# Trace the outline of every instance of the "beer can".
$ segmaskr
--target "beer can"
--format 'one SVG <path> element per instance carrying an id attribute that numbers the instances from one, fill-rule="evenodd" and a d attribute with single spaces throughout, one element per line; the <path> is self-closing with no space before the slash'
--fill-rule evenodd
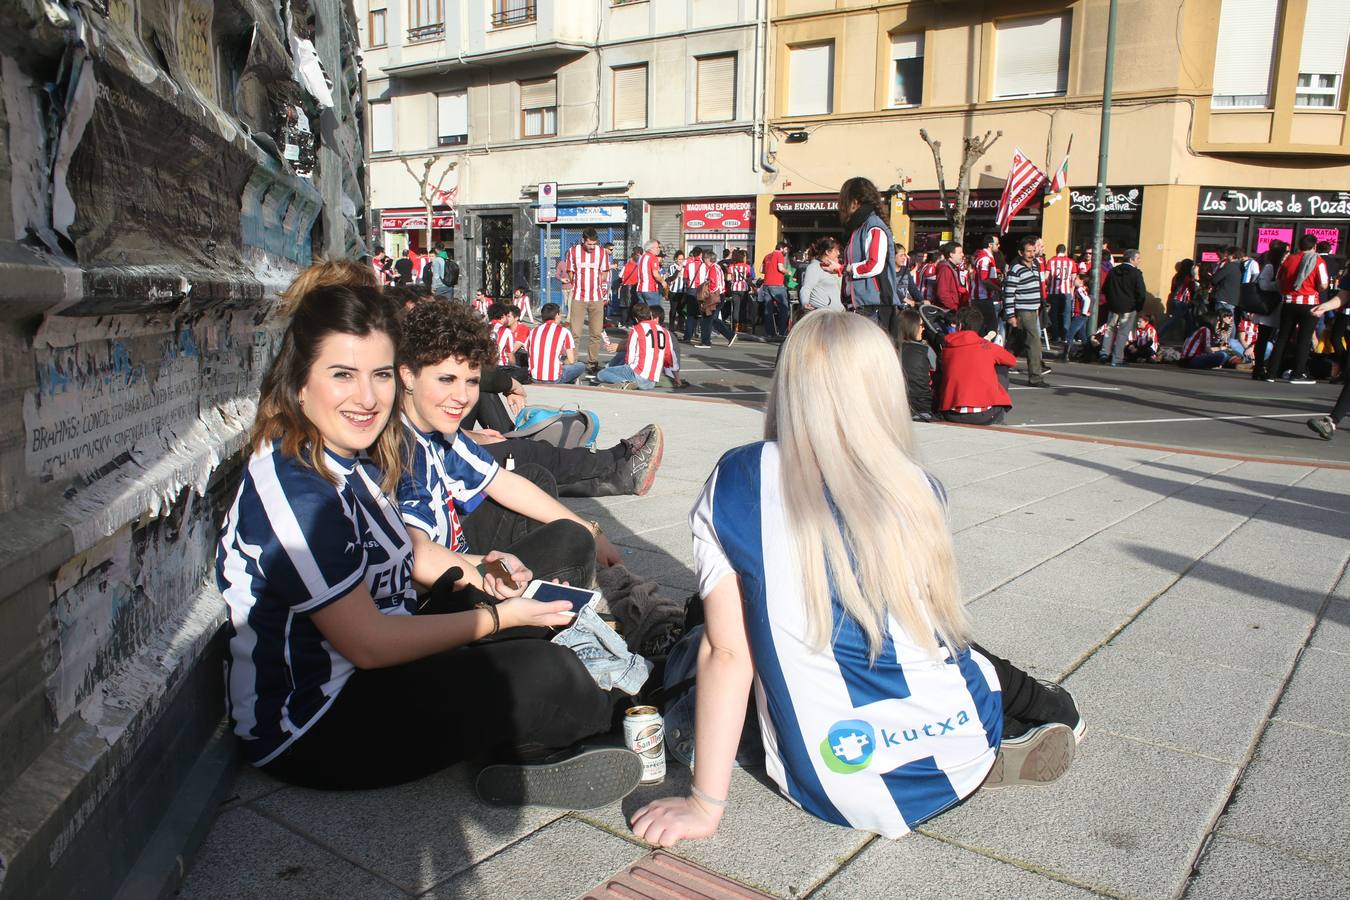
<path id="1" fill-rule="evenodd" d="M 626 710 L 624 722 L 625 745 L 641 757 L 643 765 L 642 784 L 657 784 L 664 780 L 666 769 L 664 741 L 664 721 L 655 706 L 637 706 Z"/>

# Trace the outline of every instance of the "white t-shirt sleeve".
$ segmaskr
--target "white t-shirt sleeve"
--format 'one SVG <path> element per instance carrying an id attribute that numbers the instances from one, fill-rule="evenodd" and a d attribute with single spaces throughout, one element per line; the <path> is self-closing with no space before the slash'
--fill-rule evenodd
<path id="1" fill-rule="evenodd" d="M 701 596 L 706 597 L 717 584 L 728 575 L 734 575 L 734 570 L 719 541 L 713 523 L 713 507 L 718 470 L 714 469 L 690 512 L 690 526 L 692 534 L 694 569 Z"/>

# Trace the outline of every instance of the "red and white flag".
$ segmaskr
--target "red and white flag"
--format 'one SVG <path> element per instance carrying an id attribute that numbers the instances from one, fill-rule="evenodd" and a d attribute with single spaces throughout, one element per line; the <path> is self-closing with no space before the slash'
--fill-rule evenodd
<path id="1" fill-rule="evenodd" d="M 1061 199 L 1061 193 L 1067 188 L 1069 157 L 1073 140 L 1071 135 L 1064 159 L 1054 173 L 1046 190 L 1045 205 L 1051 205 Z"/>
<path id="2" fill-rule="evenodd" d="M 1018 214 L 1042 188 L 1047 180 L 1045 174 L 1029 160 L 1020 149 L 1015 149 L 1009 176 L 999 203 L 996 221 L 1001 233 L 1006 233 L 1014 216 Z"/>

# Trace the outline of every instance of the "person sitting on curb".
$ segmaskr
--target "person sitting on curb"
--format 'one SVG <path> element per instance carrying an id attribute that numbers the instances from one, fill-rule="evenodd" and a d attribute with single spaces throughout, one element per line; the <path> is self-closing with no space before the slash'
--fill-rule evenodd
<path id="1" fill-rule="evenodd" d="M 1137 325 L 1125 349 L 1125 357 L 1128 362 L 1136 362 L 1151 363 L 1159 361 L 1158 354 L 1160 346 L 1158 333 L 1152 322 L 1152 317 L 1144 313 L 1139 318 Z"/>
<path id="2" fill-rule="evenodd" d="M 1002 424 L 1012 403 L 1008 390 L 1008 371 L 1016 365 L 1016 358 L 1008 351 L 981 337 L 979 331 L 984 326 L 983 314 L 977 307 L 967 306 L 956 313 L 957 332 L 944 336 L 942 353 L 939 362 L 939 390 L 935 409 L 945 421 L 977 425 Z"/>
<path id="3" fill-rule="evenodd" d="M 498 802 L 530 802 L 567 807 L 616 801 L 635 788 L 643 773 L 640 757 L 620 748 L 568 750 L 586 738 L 607 732 L 628 697 L 600 689 L 576 653 L 535 634 L 573 622 L 568 602 L 540 602 L 520 596 L 533 574 L 514 554 L 496 552 L 471 558 L 444 547 L 432 555 L 416 552 L 397 507 L 389 499 L 404 472 L 403 428 L 396 416 L 400 381 L 395 356 L 400 328 L 395 307 L 368 285 L 320 285 L 299 298 L 263 382 L 242 480 L 222 527 L 216 565 L 217 583 L 228 606 L 226 682 L 230 721 L 249 763 L 284 782 L 319 789 L 368 789 L 405 783 L 471 758 L 506 760 L 479 773 L 479 795 Z M 474 354 L 481 359 L 493 351 L 481 324 Z M 444 307 L 473 315 L 446 302 L 418 306 L 418 315 Z M 419 605 L 418 585 L 431 588 L 432 603 Z M 500 562 L 501 578 L 480 564 Z M 520 639 L 482 642 L 501 633 Z M 575 527 L 580 539 L 591 540 L 587 529 Z"/>
<path id="4" fill-rule="evenodd" d="M 1210 313 L 1200 317 L 1198 328 L 1188 336 L 1182 347 L 1179 364 L 1184 368 L 1197 369 L 1210 369 L 1236 366 L 1240 358 L 1231 353 L 1226 347 L 1219 346 L 1219 342 L 1215 337 L 1216 317 Z"/>
<path id="5" fill-rule="evenodd" d="M 955 553 L 945 511 L 945 490 L 917 462 L 899 358 L 886 334 L 855 315 L 806 316 L 788 337 L 769 399 L 764 441 L 732 449 L 720 459 L 690 513 L 694 564 L 705 623 L 698 637 L 691 796 L 658 799 L 637 811 L 630 823 L 636 837 L 664 847 L 715 833 L 729 804 L 733 763 L 741 737 L 753 681 L 768 774 L 795 805 L 827 822 L 897 839 L 980 789 L 1055 781 L 1069 769 L 1086 726 L 1070 693 L 1058 685 L 1040 681 L 973 642 L 957 584 Z"/>
<path id="6" fill-rule="evenodd" d="M 932 383 L 937 366 L 937 357 L 932 347 L 922 340 L 923 320 L 918 311 L 912 308 L 905 308 L 898 315 L 901 341 L 900 360 L 906 383 L 906 390 L 911 416 L 914 421 L 930 422 L 934 420 Z"/>
<path id="7" fill-rule="evenodd" d="M 633 388 L 648 390 L 655 388 L 663 374 L 669 373 L 674 386 L 678 388 L 684 386 L 679 374 L 679 364 L 674 348 L 674 342 L 669 332 L 661 323 L 654 310 L 646 304 L 641 302 L 633 304 L 630 314 L 634 322 L 629 332 L 623 353 L 615 357 L 608 366 L 598 372 L 597 379 L 600 384 L 617 385 L 620 389 Z"/>

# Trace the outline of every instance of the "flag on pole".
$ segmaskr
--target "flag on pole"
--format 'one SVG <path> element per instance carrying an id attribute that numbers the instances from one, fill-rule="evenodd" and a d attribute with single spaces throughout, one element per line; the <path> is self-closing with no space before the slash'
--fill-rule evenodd
<path id="1" fill-rule="evenodd" d="M 1061 193 L 1067 186 L 1069 158 L 1072 144 L 1072 137 L 1071 135 L 1064 159 L 1054 173 L 1046 190 L 1046 196 L 1043 201 L 1045 205 L 1051 205 L 1061 199 Z"/>
<path id="2" fill-rule="evenodd" d="M 1001 197 L 996 217 L 996 222 L 1001 234 L 1007 232 L 1013 217 L 1024 208 L 1046 183 L 1046 175 L 1030 161 L 1020 149 L 1015 149 L 1008 179 Z"/>

